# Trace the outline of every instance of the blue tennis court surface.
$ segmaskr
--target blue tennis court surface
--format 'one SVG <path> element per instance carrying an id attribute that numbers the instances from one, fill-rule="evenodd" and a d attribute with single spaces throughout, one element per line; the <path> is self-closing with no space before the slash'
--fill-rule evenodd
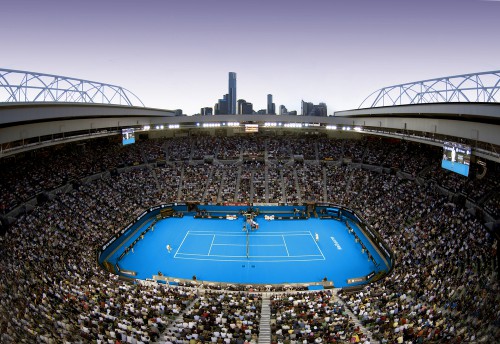
<path id="1" fill-rule="evenodd" d="M 347 285 L 347 279 L 363 276 L 377 270 L 375 264 L 367 258 L 366 253 L 362 253 L 360 244 L 355 242 L 353 234 L 349 233 L 343 222 L 329 219 L 323 220 L 312 218 L 305 220 L 281 220 L 267 221 L 261 216 L 256 218 L 260 228 L 249 232 L 242 230 L 243 220 L 207 219 L 196 219 L 192 216 L 187 215 L 182 218 L 167 218 L 156 223 L 154 230 L 146 233 L 142 239 L 135 244 L 133 252 L 128 253 L 118 262 L 122 269 L 135 271 L 140 279 L 151 278 L 159 272 L 172 278 L 191 279 L 194 275 L 199 280 L 207 281 L 251 284 L 300 283 L 320 282 L 325 277 L 339 287 Z M 382 260 L 367 239 L 365 244 L 380 265 L 384 266 Z M 117 250 L 109 260 L 116 262 L 126 245 L 122 249 Z M 171 246 L 171 251 L 167 251 L 167 245 Z M 143 226 L 149 226 L 150 221 Z M 319 240 L 315 241 L 317 233 Z M 133 236 L 128 241 L 134 241 Z"/>
<path id="2" fill-rule="evenodd" d="M 283 232 L 263 233 L 259 231 L 255 231 L 248 234 L 248 246 L 246 242 L 247 233 L 235 234 L 222 232 L 200 231 L 188 231 L 183 241 L 174 256 L 174 258 L 183 259 L 219 261 L 237 261 L 246 262 L 250 261 L 269 262 L 282 262 L 320 260 L 326 260 L 318 245 L 310 232 Z"/>

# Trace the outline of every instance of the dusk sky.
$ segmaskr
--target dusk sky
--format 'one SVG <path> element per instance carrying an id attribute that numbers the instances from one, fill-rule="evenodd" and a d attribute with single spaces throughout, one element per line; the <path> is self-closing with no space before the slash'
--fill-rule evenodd
<path id="1" fill-rule="evenodd" d="M 266 108 L 266 94 L 272 93 L 277 109 L 281 104 L 300 113 L 300 100 L 327 104 L 329 112 L 357 108 L 370 93 L 384 86 L 443 76 L 500 69 L 500 1 L 468 0 L 256 0 L 249 1 L 229 0 L 123 0 L 119 1 L 99 0 L 74 1 L 70 0 L 0 0 L 0 68 L 15 69 L 61 75 L 119 85 L 132 91 L 149 107 L 184 110 L 189 115 L 199 112 L 201 107 L 212 107 L 228 90 L 228 72 L 237 72 L 237 98 L 253 102 L 255 110 Z"/>

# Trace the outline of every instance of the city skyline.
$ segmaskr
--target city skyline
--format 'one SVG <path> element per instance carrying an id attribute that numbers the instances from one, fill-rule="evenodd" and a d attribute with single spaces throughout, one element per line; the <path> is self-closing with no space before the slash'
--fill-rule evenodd
<path id="1" fill-rule="evenodd" d="M 148 108 L 181 109 L 188 115 L 199 113 L 202 107 L 213 106 L 227 89 L 227 72 L 237 72 L 239 82 L 236 100 L 245 98 L 253 103 L 253 109 L 267 109 L 266 94 L 272 94 L 277 108 L 282 105 L 291 110 L 300 110 L 302 100 L 317 104 L 323 102 L 328 105 L 328 116 L 335 111 L 357 108 L 368 95 L 385 86 L 451 75 L 498 70 L 500 48 L 496 42 L 500 33 L 497 23 L 500 12 L 500 2 L 473 0 L 429 0 L 415 1 L 377 0 L 313 0 L 309 2 L 276 0 L 269 1 L 257 0 L 251 3 L 223 0 L 208 2 L 199 0 L 138 2 L 129 0 L 104 2 L 92 0 L 82 3 L 53 0 L 4 0 L 2 6 L 0 67 L 4 68 L 60 75 L 118 85 L 128 89 L 138 96 Z"/>

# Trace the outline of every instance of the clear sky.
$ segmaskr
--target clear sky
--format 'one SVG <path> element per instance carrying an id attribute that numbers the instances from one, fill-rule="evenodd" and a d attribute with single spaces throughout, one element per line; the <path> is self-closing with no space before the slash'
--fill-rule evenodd
<path id="1" fill-rule="evenodd" d="M 149 107 L 172 109 L 182 108 L 186 114 L 198 113 L 201 107 L 212 106 L 228 91 L 228 72 L 237 72 L 237 97 L 253 103 L 256 110 L 266 108 L 266 94 L 273 94 L 277 109 L 281 104 L 300 113 L 300 100 L 328 104 L 328 112 L 357 108 L 370 93 L 384 86 L 443 76 L 500 69 L 500 1 L 471 0 L 152 0 L 0 0 L 0 67 L 62 75 L 119 85 L 132 91 Z"/>

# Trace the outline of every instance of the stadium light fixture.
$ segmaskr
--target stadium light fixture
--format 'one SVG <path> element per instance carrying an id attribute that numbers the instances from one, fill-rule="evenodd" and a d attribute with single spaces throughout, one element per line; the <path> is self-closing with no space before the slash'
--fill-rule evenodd
<path id="1" fill-rule="evenodd" d="M 210 128 L 219 127 L 221 126 L 221 123 L 203 123 L 202 127 L 206 128 Z"/>

